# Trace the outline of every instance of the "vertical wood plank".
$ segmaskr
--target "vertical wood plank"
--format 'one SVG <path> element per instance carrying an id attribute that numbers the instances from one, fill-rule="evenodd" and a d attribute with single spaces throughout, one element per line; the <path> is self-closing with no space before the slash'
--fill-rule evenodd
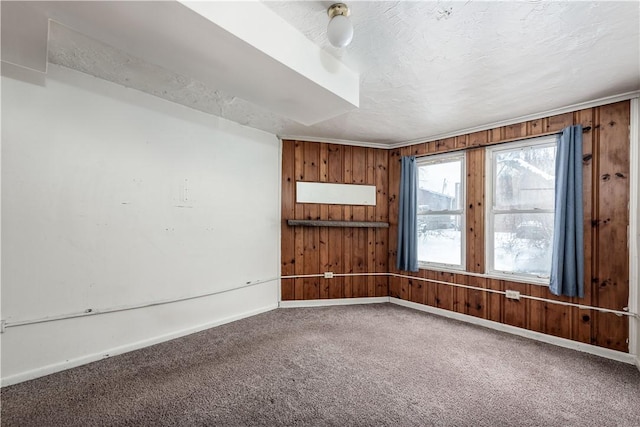
<path id="1" fill-rule="evenodd" d="M 410 287 L 409 284 L 409 279 L 405 277 L 401 277 L 400 279 L 399 277 L 399 293 L 398 298 L 405 300 L 409 300 Z M 399 274 L 405 274 L 405 276 L 407 272 L 402 272 Z"/>
<path id="2" fill-rule="evenodd" d="M 504 127 L 504 139 L 513 139 L 525 137 L 527 134 L 527 126 L 526 122 L 510 125 Z"/>
<path id="3" fill-rule="evenodd" d="M 295 217 L 295 151 L 294 142 L 289 140 L 282 140 L 282 193 L 281 200 L 282 204 L 281 209 L 281 276 L 289 276 L 295 274 L 295 228 L 287 226 L 286 220 Z M 294 281 L 290 279 L 283 279 L 281 282 L 281 299 L 286 301 L 294 299 Z"/>
<path id="4" fill-rule="evenodd" d="M 439 141 L 431 141 L 426 144 L 427 152 L 429 154 L 431 154 L 436 153 L 440 143 Z"/>
<path id="5" fill-rule="evenodd" d="M 319 237 L 319 266 L 318 273 L 323 273 L 331 270 L 329 258 L 329 232 L 328 227 L 321 227 L 318 229 Z M 319 144 L 319 182 L 328 182 L 328 144 L 323 143 Z M 329 298 L 329 282 L 334 279 L 329 279 L 319 278 L 319 298 L 324 299 Z M 319 215 L 321 220 L 327 220 L 329 216 L 329 205 L 323 204 L 319 206 Z"/>
<path id="6" fill-rule="evenodd" d="M 303 257 L 304 269 L 305 274 L 316 274 L 320 273 L 320 247 L 319 228 L 315 227 L 303 227 L 304 243 L 304 253 Z M 304 142 L 304 171 L 305 181 L 317 182 L 319 179 L 320 144 L 309 142 Z M 303 278 L 303 299 L 318 299 L 320 296 L 320 280 L 317 276 L 316 277 Z M 320 210 L 318 204 L 304 204 L 304 217 L 307 219 L 319 219 L 320 215 Z"/>
<path id="7" fill-rule="evenodd" d="M 544 131 L 542 120 L 543 119 L 538 119 L 536 120 L 532 120 L 527 122 L 526 125 L 526 135 L 528 136 L 532 136 L 542 134 Z"/>
<path id="8" fill-rule="evenodd" d="M 468 139 L 469 135 L 467 134 L 465 135 L 457 136 L 456 139 L 455 144 L 455 148 L 459 149 L 466 148 L 468 144 Z"/>
<path id="9" fill-rule="evenodd" d="M 446 152 L 451 150 L 455 148 L 456 141 L 456 137 L 452 137 L 440 140 L 439 140 L 435 142 L 435 146 L 436 152 Z"/>
<path id="10" fill-rule="evenodd" d="M 594 112 L 591 108 L 575 112 L 574 117 L 574 122 L 585 127 L 592 127 L 590 131 L 583 132 L 583 169 L 583 202 L 584 212 L 583 227 L 585 252 L 584 269 L 584 296 L 582 300 L 574 297 L 573 302 L 585 305 L 594 305 L 592 298 L 593 268 L 592 229 L 594 189 L 592 184 L 593 180 L 593 149 L 594 139 L 593 120 Z M 592 343 L 591 337 L 593 316 L 590 310 L 583 310 L 573 307 L 571 316 L 573 328 L 572 339 L 585 343 Z"/>
<path id="11" fill-rule="evenodd" d="M 364 269 L 365 272 L 370 273 L 375 272 L 376 244 L 376 234 L 374 228 L 368 228 L 366 231 L 366 248 L 367 254 Z M 368 185 L 376 185 L 376 160 L 375 149 L 369 147 L 366 151 L 366 178 L 365 183 Z M 371 297 L 376 295 L 376 277 L 371 275 L 366 277 L 366 281 L 367 289 L 366 296 Z M 366 221 L 375 221 L 377 206 L 366 206 Z M 376 190 L 376 202 L 377 200 L 377 188 Z"/>
<path id="12" fill-rule="evenodd" d="M 388 251 L 387 247 L 388 229 L 377 228 L 375 232 L 376 234 L 376 260 L 375 273 L 388 273 Z M 389 296 L 389 277 L 382 275 L 376 275 L 375 280 L 375 287 L 376 285 L 375 296 L 379 297 L 384 296 Z"/>
<path id="13" fill-rule="evenodd" d="M 454 287 L 445 284 L 438 283 L 436 286 L 436 299 L 437 307 L 440 308 L 452 311 L 454 311 Z M 443 282 L 452 282 L 454 279 L 454 274 L 445 272 L 434 272 L 434 279 Z"/>
<path id="14" fill-rule="evenodd" d="M 352 147 L 352 184 L 365 184 L 367 177 L 367 163 L 366 148 L 362 147 Z M 366 221 L 366 211 L 367 207 L 360 205 L 356 206 L 352 206 L 353 220 L 358 221 Z"/>
<path id="15" fill-rule="evenodd" d="M 630 105 L 628 101 L 599 107 L 598 127 L 599 137 L 598 204 L 596 221 L 600 259 L 598 259 L 598 302 L 600 306 L 621 311 L 628 303 L 629 285 L 629 255 L 627 243 L 627 227 L 629 223 L 629 145 Z M 628 351 L 628 322 L 626 318 L 600 313 L 598 321 L 598 344 L 621 351 Z"/>
<path id="16" fill-rule="evenodd" d="M 425 143 L 419 143 L 421 144 L 417 144 L 411 145 L 410 149 L 411 155 L 418 156 L 419 156 L 423 155 L 427 153 L 427 144 Z"/>
<path id="17" fill-rule="evenodd" d="M 388 183 L 389 179 L 387 171 L 388 165 L 388 159 L 387 152 L 382 150 L 376 150 L 374 161 L 375 163 L 375 176 L 376 194 L 375 221 L 384 221 L 388 220 L 389 207 L 388 192 Z"/>
<path id="18" fill-rule="evenodd" d="M 487 305 L 488 297 L 488 292 L 473 290 L 469 289 L 467 293 L 467 314 L 485 319 L 488 318 L 488 309 Z M 468 284 L 475 287 L 482 288 L 486 288 L 487 279 L 470 276 L 468 279 Z"/>
<path id="19" fill-rule="evenodd" d="M 592 140 L 592 151 L 593 155 L 592 159 L 591 188 L 591 252 L 592 256 L 591 271 L 591 299 L 593 306 L 599 306 L 599 277 L 599 261 L 600 255 L 598 226 L 599 202 L 600 204 L 599 192 L 600 148 L 600 134 L 599 130 L 600 116 L 600 108 L 593 108 L 593 121 L 594 125 L 591 132 Z M 599 344 L 598 336 L 599 334 L 598 329 L 600 322 L 598 311 L 594 311 L 591 317 L 591 344 L 595 345 Z"/>
<path id="20" fill-rule="evenodd" d="M 397 272 L 396 268 L 398 233 L 398 217 L 399 199 L 398 195 L 400 175 L 400 164 L 401 154 L 399 149 L 394 149 L 389 152 L 388 163 L 388 207 L 388 216 L 390 227 L 388 233 L 388 267 L 390 272 Z M 389 277 L 389 295 L 393 297 L 399 297 L 399 279 L 395 277 Z"/>
<path id="21" fill-rule="evenodd" d="M 514 300 L 505 298 L 503 304 L 504 309 L 503 318 L 504 323 L 514 326 L 522 328 L 526 327 L 527 312 L 526 311 L 525 300 Z M 504 289 L 517 291 L 525 295 L 527 290 L 527 285 L 519 283 L 504 281 Z"/>
<path id="22" fill-rule="evenodd" d="M 466 206 L 466 267 L 467 271 L 478 273 L 484 273 L 485 269 L 485 256 L 484 252 L 485 244 L 484 219 L 485 211 L 485 150 L 469 150 L 466 155 L 466 185 L 467 189 Z"/>
<path id="23" fill-rule="evenodd" d="M 295 275 L 304 275 L 304 230 L 297 226 L 294 231 L 295 243 Z M 304 181 L 304 143 L 300 141 L 295 141 L 294 146 L 294 166 L 296 181 Z M 296 300 L 300 300 L 304 298 L 304 284 L 303 279 L 297 278 L 294 282 L 294 295 Z M 304 205 L 297 203 L 295 205 L 295 218 L 304 218 Z"/>
<path id="24" fill-rule="evenodd" d="M 545 132 L 561 131 L 563 129 L 573 124 L 573 113 L 570 112 L 558 115 L 549 117 L 546 120 L 546 128 Z"/>
<path id="25" fill-rule="evenodd" d="M 365 273 L 374 273 L 376 269 L 376 231 L 373 227 L 366 229 L 366 245 L 367 257 L 364 269 Z M 376 296 L 376 278 L 373 274 L 366 277 L 366 296 L 371 297 Z"/>
<path id="26" fill-rule="evenodd" d="M 343 257 L 344 273 L 347 274 L 353 273 L 352 255 L 353 241 L 353 228 L 345 228 L 343 231 Z M 352 183 L 352 146 L 343 146 L 343 183 Z M 345 298 L 349 298 L 353 297 L 353 278 L 348 276 L 343 279 L 343 293 Z M 352 206 L 344 206 L 344 220 L 353 220 L 352 210 Z"/>
<path id="27" fill-rule="evenodd" d="M 411 282 L 410 301 L 415 302 L 421 304 L 425 304 L 425 294 L 427 283 L 419 280 L 412 280 Z M 422 270 L 415 276 L 420 277 L 424 277 L 424 270 Z"/>
<path id="28" fill-rule="evenodd" d="M 343 256 L 343 230 L 339 228 L 329 227 L 328 234 L 328 248 L 329 270 L 335 273 L 344 273 Z M 337 183 L 343 183 L 343 155 L 342 146 L 334 144 L 328 144 L 328 158 L 328 182 Z M 329 281 L 329 298 L 344 298 L 343 285 L 344 281 L 343 277 L 335 277 Z M 329 219 L 334 220 L 343 220 L 343 206 L 339 205 L 329 205 L 328 210 Z"/>
<path id="29" fill-rule="evenodd" d="M 437 285 L 432 282 L 424 282 L 425 292 L 425 304 L 430 306 L 437 307 Z M 437 280 L 434 272 L 430 270 L 421 270 L 424 274 L 423 277 L 430 280 Z"/>
<path id="30" fill-rule="evenodd" d="M 499 127 L 501 128 L 497 128 L 486 131 L 488 132 L 488 141 L 489 143 L 502 141 L 506 139 L 504 136 L 504 127 Z"/>
<path id="31" fill-rule="evenodd" d="M 490 293 L 488 296 L 488 319 L 497 322 L 503 322 L 502 318 L 503 308 L 502 304 L 503 304 L 504 297 L 502 294 L 494 293 Z M 499 291 L 504 291 L 503 281 L 496 279 L 490 279 L 488 282 L 488 288 Z"/>
<path id="32" fill-rule="evenodd" d="M 528 328 L 534 331 L 544 333 L 546 324 L 545 303 L 540 301 L 528 300 L 528 317 L 527 322 Z M 544 287 L 540 285 L 531 284 L 533 285 L 529 285 L 529 293 L 531 296 L 543 298 L 546 294 Z"/>
<path id="33" fill-rule="evenodd" d="M 454 287 L 453 292 L 453 311 L 455 311 L 464 314 L 468 314 L 468 292 L 470 291 L 465 288 L 459 287 Z M 458 274 L 452 274 L 450 281 L 458 284 L 467 285 L 470 278 L 469 276 Z"/>
<path id="34" fill-rule="evenodd" d="M 376 195 L 376 221 L 389 221 L 388 213 L 389 209 L 388 190 L 389 175 L 388 172 L 388 152 L 385 150 L 376 150 L 375 155 L 375 173 Z M 389 264 L 388 243 L 389 229 L 385 228 L 377 228 L 375 231 L 375 249 L 376 253 L 375 260 L 375 273 L 387 273 L 390 271 Z M 375 281 L 376 289 L 375 296 L 389 296 L 389 278 L 385 276 L 376 276 Z"/>
<path id="35" fill-rule="evenodd" d="M 544 303 L 545 316 L 544 333 L 568 339 L 571 337 L 571 327 L 570 308 L 566 306 L 552 303 Z M 555 296 L 548 291 L 548 288 L 543 287 L 544 294 L 544 298 L 553 299 L 570 302 L 570 298 L 566 297 L 561 297 Z"/>
<path id="36" fill-rule="evenodd" d="M 354 273 L 360 273 L 358 274 L 366 273 L 365 266 L 366 268 L 367 246 L 367 234 L 368 230 L 364 228 L 355 228 L 354 250 L 352 256 Z M 367 276 L 356 276 L 354 278 L 353 287 L 354 297 L 366 297 L 368 289 L 367 284 Z"/>
<path id="37" fill-rule="evenodd" d="M 400 296 L 400 279 L 394 276 L 390 276 L 392 277 L 389 277 L 389 296 L 395 298 L 399 298 Z"/>
<path id="38" fill-rule="evenodd" d="M 489 131 L 481 131 L 479 132 L 472 133 L 468 135 L 467 142 L 469 147 L 480 147 L 486 145 L 489 141 Z"/>
<path id="39" fill-rule="evenodd" d="M 365 265 L 367 258 L 366 244 L 367 236 L 367 230 L 363 228 L 356 228 L 352 230 L 353 238 L 351 260 L 352 258 L 352 269 L 354 273 L 365 273 Z M 367 149 L 363 147 L 352 147 L 352 184 L 365 184 L 367 176 Z M 367 278 L 363 276 L 355 276 L 352 281 L 353 297 L 362 297 L 366 296 L 367 286 Z M 353 221 L 366 221 L 366 206 L 357 205 L 359 206 L 352 206 Z"/>
<path id="40" fill-rule="evenodd" d="M 304 274 L 304 232 L 302 228 L 296 227 L 294 231 L 295 235 L 295 248 L 296 254 L 295 273 L 296 277 Z M 296 300 L 300 300 L 304 299 L 304 282 L 302 278 L 296 278 L 294 281 L 294 296 Z"/>

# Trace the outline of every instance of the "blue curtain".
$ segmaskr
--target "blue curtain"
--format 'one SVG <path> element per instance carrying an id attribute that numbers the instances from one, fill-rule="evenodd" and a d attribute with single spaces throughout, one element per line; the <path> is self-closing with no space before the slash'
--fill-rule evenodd
<path id="1" fill-rule="evenodd" d="M 417 239 L 417 169 L 415 156 L 405 157 L 401 158 L 401 175 L 399 195 L 398 245 L 397 252 L 397 269 L 407 271 L 418 272 Z"/>
<path id="2" fill-rule="evenodd" d="M 583 196 L 582 161 L 582 125 L 567 127 L 558 139 L 556 157 L 555 201 L 554 231 L 552 264 L 549 288 L 553 294 L 560 295 L 584 297 L 584 291 Z"/>

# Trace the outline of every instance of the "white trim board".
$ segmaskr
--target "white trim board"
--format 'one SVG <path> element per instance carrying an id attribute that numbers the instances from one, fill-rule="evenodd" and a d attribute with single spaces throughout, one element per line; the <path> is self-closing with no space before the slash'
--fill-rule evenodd
<path id="1" fill-rule="evenodd" d="M 491 129 L 507 126 L 524 122 L 567 113 L 614 103 L 635 98 L 640 95 L 640 91 L 634 91 L 597 99 L 541 112 L 496 122 L 452 132 L 444 133 L 421 139 L 416 139 L 393 144 L 388 147 L 391 149 L 400 148 L 419 143 L 429 142 Z"/>
<path id="2" fill-rule="evenodd" d="M 561 347 L 579 351 L 637 366 L 640 370 L 640 359 L 631 354 L 604 348 L 524 329 L 468 315 L 408 301 L 392 297 L 368 297 L 364 298 L 327 299 L 284 301 L 280 302 L 280 308 L 322 307 L 327 306 L 353 305 L 379 303 L 390 303 L 440 316 L 457 320 L 512 334 Z"/>
<path id="3" fill-rule="evenodd" d="M 255 310 L 220 319 L 177 331 L 113 348 L 103 352 L 90 354 L 80 357 L 49 365 L 3 378 L 2 379 L 1 387 L 8 386 L 80 366 L 121 354 L 185 336 L 218 326 L 267 312 L 278 308 L 276 304 L 271 304 Z"/>
<path id="4" fill-rule="evenodd" d="M 390 296 L 390 303 L 437 315 L 473 324 L 543 342 L 550 344 L 583 352 L 610 359 L 630 364 L 638 363 L 634 355 L 591 345 L 520 328 L 460 313 L 450 311 L 399 299 Z"/>
<path id="5" fill-rule="evenodd" d="M 361 147 L 369 148 L 388 149 L 390 148 L 390 145 L 385 143 L 367 142 L 363 142 L 351 140 L 328 138 L 319 137 L 315 136 L 287 135 L 277 135 L 280 140 L 286 140 L 299 141 L 310 142 L 325 143 L 341 145 Z"/>
<path id="6" fill-rule="evenodd" d="M 630 181 L 629 219 L 628 242 L 630 260 L 629 265 L 629 298 L 628 307 L 630 312 L 638 313 L 640 309 L 640 273 L 639 269 L 640 257 L 640 221 L 639 217 L 640 203 L 639 195 L 640 169 L 640 98 L 631 99 L 630 124 Z M 640 360 L 640 317 L 629 318 L 629 352 Z M 637 362 L 640 368 L 640 362 Z"/>
<path id="7" fill-rule="evenodd" d="M 636 365 L 640 371 L 640 358 L 633 355 L 573 341 L 507 325 L 467 315 L 420 304 L 391 297 L 366 297 L 358 298 L 281 301 L 278 308 L 307 308 L 329 306 L 360 305 L 365 304 L 390 303 L 452 319 L 474 324 L 551 344 L 592 354 L 602 357 Z M 269 305 L 259 309 L 192 327 L 149 339 L 114 348 L 104 352 L 96 353 L 43 367 L 11 376 L 2 379 L 2 387 L 8 386 L 79 366 L 174 339 L 245 318 L 250 317 L 276 309 L 277 305 Z"/>

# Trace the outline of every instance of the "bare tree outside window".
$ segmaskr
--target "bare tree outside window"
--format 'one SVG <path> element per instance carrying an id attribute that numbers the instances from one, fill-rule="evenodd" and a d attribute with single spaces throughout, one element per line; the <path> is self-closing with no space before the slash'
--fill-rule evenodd
<path id="1" fill-rule="evenodd" d="M 494 272 L 544 278 L 549 278 L 551 265 L 553 230 L 556 144 L 553 138 L 544 138 L 521 143 L 516 143 L 487 150 L 491 175 L 491 204 L 488 211 L 488 255 L 489 273 Z"/>
<path id="2" fill-rule="evenodd" d="M 424 265 L 441 266 L 453 268 L 463 268 L 464 229 L 464 154 L 456 153 L 428 157 L 418 162 L 418 192 L 417 196 L 418 240 L 418 261 Z"/>

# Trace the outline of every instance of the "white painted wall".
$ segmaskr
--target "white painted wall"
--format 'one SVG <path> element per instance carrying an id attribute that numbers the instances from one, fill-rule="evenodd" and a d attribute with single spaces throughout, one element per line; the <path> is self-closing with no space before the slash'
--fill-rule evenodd
<path id="1" fill-rule="evenodd" d="M 279 187 L 279 140 L 273 135 L 255 130 L 61 67 L 51 65 L 44 86 L 2 76 L 2 319 L 10 322 L 179 298 L 233 288 L 251 281 L 277 278 L 280 222 Z M 2 382 L 9 384 L 118 353 L 276 307 L 278 299 L 278 280 L 204 298 L 139 309 L 10 328 L 2 335 Z"/>

